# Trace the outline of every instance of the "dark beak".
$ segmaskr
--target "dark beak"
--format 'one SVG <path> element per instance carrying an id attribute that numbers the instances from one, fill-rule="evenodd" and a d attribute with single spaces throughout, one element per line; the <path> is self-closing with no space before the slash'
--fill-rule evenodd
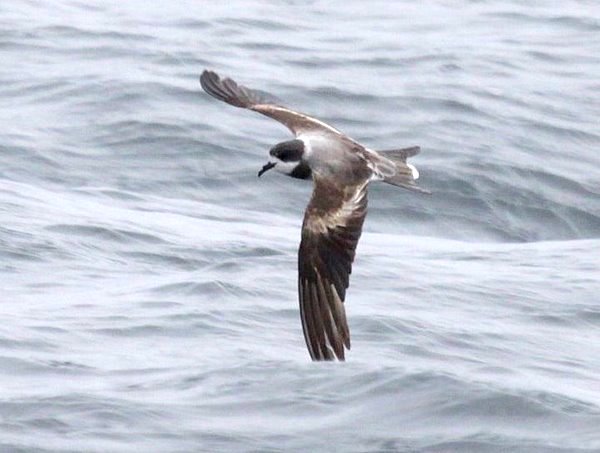
<path id="1" fill-rule="evenodd" d="M 269 162 L 268 163 L 264 165 L 260 171 L 258 173 L 258 177 L 262 177 L 260 176 L 277 165 L 275 164 L 277 163 Z"/>

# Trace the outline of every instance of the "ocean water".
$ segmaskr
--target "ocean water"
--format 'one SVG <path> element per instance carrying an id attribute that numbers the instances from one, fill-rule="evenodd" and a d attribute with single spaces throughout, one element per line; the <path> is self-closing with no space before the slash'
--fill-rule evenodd
<path id="1" fill-rule="evenodd" d="M 401 2 L 320 1 L 154 2 L 131 1 L 21 0 L 0 5 L 0 452 L 250 451 L 255 452 L 600 452 L 600 5 L 596 0 L 531 2 L 493 0 Z M 220 103 L 201 92 L 197 77 L 205 67 L 277 96 L 290 106 L 319 117 L 375 150 L 420 144 L 423 152 L 413 160 L 431 197 L 373 183 L 369 194 L 370 206 L 346 301 L 353 346 L 345 363 L 311 363 L 302 336 L 296 293 L 296 256 L 304 210 L 312 184 L 272 173 L 256 178 L 271 145 L 291 137 L 286 129 L 267 118 Z"/>

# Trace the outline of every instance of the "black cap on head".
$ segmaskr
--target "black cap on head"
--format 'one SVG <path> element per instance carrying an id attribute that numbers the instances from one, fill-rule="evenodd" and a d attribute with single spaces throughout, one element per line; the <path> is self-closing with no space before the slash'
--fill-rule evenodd
<path id="1" fill-rule="evenodd" d="M 270 155 L 279 159 L 284 162 L 296 162 L 300 161 L 304 152 L 304 142 L 298 139 L 294 139 L 289 141 L 283 142 L 276 145 L 270 150 Z"/>

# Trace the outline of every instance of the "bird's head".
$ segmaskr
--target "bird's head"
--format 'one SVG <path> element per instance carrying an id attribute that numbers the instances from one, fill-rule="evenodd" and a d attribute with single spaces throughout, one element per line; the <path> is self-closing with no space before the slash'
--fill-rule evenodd
<path id="1" fill-rule="evenodd" d="M 304 160 L 302 159 L 305 149 L 303 140 L 295 139 L 289 141 L 283 142 L 276 145 L 269 151 L 271 158 L 269 162 L 265 164 L 258 174 L 259 177 L 268 170 L 274 168 L 279 172 L 295 178 L 304 179 L 308 179 L 311 175 L 310 169 Z"/>

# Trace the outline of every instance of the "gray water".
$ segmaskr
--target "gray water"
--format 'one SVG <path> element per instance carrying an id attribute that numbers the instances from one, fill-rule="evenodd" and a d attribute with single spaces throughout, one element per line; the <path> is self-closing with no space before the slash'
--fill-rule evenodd
<path id="1" fill-rule="evenodd" d="M 600 452 L 600 4 L 596 1 L 266 2 L 129 2 L 21 0 L 0 5 L 0 451 L 91 451 Z M 373 149 L 420 145 L 423 153 L 412 159 L 432 196 L 417 195 L 391 186 L 372 185 L 370 207 L 346 300 L 353 345 L 345 363 L 311 363 L 304 344 L 297 305 L 296 255 L 303 212 L 312 184 L 272 173 L 255 178 L 273 144 L 291 137 L 284 127 L 261 116 L 220 103 L 201 92 L 197 76 L 206 67 L 284 99 L 287 105 L 320 117 Z"/>

